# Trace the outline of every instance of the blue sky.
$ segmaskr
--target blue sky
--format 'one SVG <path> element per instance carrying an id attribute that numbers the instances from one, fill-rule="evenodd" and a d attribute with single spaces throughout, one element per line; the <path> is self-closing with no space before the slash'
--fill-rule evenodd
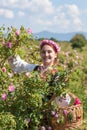
<path id="1" fill-rule="evenodd" d="M 31 28 L 33 32 L 47 31 L 61 33 L 73 32 L 82 31 L 87 32 L 87 0 L 0 0 L 0 26 L 2 26 L 4 24 L 6 27 L 13 26 L 19 29 L 22 24 L 25 28 Z"/>

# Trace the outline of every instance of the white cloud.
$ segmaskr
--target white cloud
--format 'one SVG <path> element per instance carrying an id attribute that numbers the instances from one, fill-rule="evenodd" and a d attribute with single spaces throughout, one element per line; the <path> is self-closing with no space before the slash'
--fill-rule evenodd
<path id="1" fill-rule="evenodd" d="M 52 29 L 53 31 L 53 27 L 57 30 L 59 29 L 63 31 L 64 30 L 69 32 L 70 31 L 74 31 L 81 30 L 81 29 L 83 25 L 81 19 L 80 20 L 81 13 L 78 7 L 74 4 L 64 4 L 61 6 L 56 6 L 56 8 L 50 0 L 43 0 L 45 1 L 39 0 L 7 0 L 1 0 L 0 2 L 0 6 L 4 8 L 5 8 L 3 11 L 0 11 L 0 15 L 1 15 L 8 18 L 13 18 L 14 16 L 14 15 L 12 11 L 11 10 L 15 11 L 14 13 L 16 13 L 15 16 L 16 16 L 23 17 L 25 14 L 28 19 L 23 19 L 22 23 L 25 24 L 25 23 L 29 24 L 29 22 L 32 26 L 33 27 L 37 28 L 38 30 L 42 28 L 47 28 L 51 30 Z M 6 8 L 8 8 L 9 10 L 7 10 Z M 8 12 L 9 11 L 9 14 L 8 16 Z M 18 22 L 20 21 L 17 22 L 20 24 L 22 24 Z M 19 20 L 18 18 L 17 20 Z"/>
<path id="2" fill-rule="evenodd" d="M 82 23 L 81 21 L 78 17 L 73 20 L 73 24 L 74 24 L 77 31 L 81 31 L 82 29 L 83 24 Z"/>
<path id="3" fill-rule="evenodd" d="M 83 13 L 87 15 L 87 9 L 83 9 L 82 12 Z"/>
<path id="4" fill-rule="evenodd" d="M 52 5 L 51 1 L 47 0 L 44 0 L 44 2 L 41 0 L 32 0 L 29 2 L 25 1 L 27 2 L 21 5 L 22 8 L 26 8 L 31 12 L 37 14 L 35 13 L 39 14 L 40 14 L 40 13 L 44 15 L 45 14 L 52 14 L 54 11 L 53 5 Z"/>
<path id="5" fill-rule="evenodd" d="M 1 0 L 0 5 L 0 6 L 5 7 L 12 7 L 13 5 L 13 8 L 15 4 L 16 5 L 17 4 L 19 0 Z"/>
<path id="6" fill-rule="evenodd" d="M 6 9 L 0 9 L 0 15 L 5 17 L 11 19 L 14 17 L 14 13 L 10 10 Z"/>
<path id="7" fill-rule="evenodd" d="M 44 22 L 41 22 L 49 25 L 49 26 L 51 29 L 54 25 L 54 27 L 56 30 L 59 29 L 62 31 L 70 32 L 75 31 L 81 31 L 83 26 L 82 22 L 80 18 L 81 13 L 80 12 L 79 8 L 75 5 L 61 5 L 63 6 L 59 6 L 55 11 L 54 16 L 53 14 L 52 18 L 48 19 Z M 47 23 L 51 23 L 49 24 Z"/>
<path id="8" fill-rule="evenodd" d="M 18 14 L 19 17 L 22 17 L 26 14 L 22 11 L 19 11 Z"/>
<path id="9" fill-rule="evenodd" d="M 3 7 L 13 8 L 17 8 L 26 9 L 26 8 L 30 11 L 36 13 L 41 13 L 39 12 L 44 13 L 50 14 L 53 13 L 54 9 L 53 10 L 52 2 L 49 0 L 44 0 L 44 2 L 41 0 L 29 0 L 31 1 L 27 0 L 19 0 L 21 1 L 17 0 L 0 0 L 3 2 L 0 2 L 0 6 Z"/>
<path id="10" fill-rule="evenodd" d="M 64 24 L 67 25 L 69 24 L 68 20 L 64 17 L 64 13 L 62 13 L 57 15 L 56 15 L 48 19 L 41 19 L 37 20 L 38 22 L 39 23 L 43 25 L 45 24 L 46 25 L 53 26 L 54 25 L 58 25 L 56 26 L 61 25 L 63 24 L 64 27 Z"/>
<path id="11" fill-rule="evenodd" d="M 50 26 L 52 25 L 52 22 L 48 20 L 44 20 L 41 19 L 37 20 L 37 23 L 41 25 L 45 25 Z"/>
<path id="12" fill-rule="evenodd" d="M 65 6 L 68 8 L 68 13 L 70 16 L 70 20 L 71 18 L 73 28 L 77 30 L 78 31 L 80 31 L 82 29 L 82 25 L 83 25 L 81 20 L 80 17 L 80 11 L 78 7 L 74 4 L 73 5 L 69 5 Z"/>
<path id="13" fill-rule="evenodd" d="M 73 16 L 79 16 L 80 14 L 80 12 L 78 8 L 75 4 L 71 4 L 73 5 L 66 5 L 64 6 L 68 9 L 68 13 Z"/>
<path id="14" fill-rule="evenodd" d="M 64 13 L 62 13 L 54 17 L 53 22 L 55 25 L 60 26 L 62 27 L 60 28 L 67 28 L 70 24 L 69 20 L 67 19 Z"/>

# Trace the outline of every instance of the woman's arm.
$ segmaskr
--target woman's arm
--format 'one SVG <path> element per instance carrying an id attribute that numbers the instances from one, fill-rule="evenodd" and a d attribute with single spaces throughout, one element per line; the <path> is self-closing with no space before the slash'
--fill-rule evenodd
<path id="1" fill-rule="evenodd" d="M 8 61 L 13 71 L 18 73 L 29 72 L 33 71 L 37 65 L 33 64 L 30 64 L 21 59 L 20 56 L 16 56 L 18 57 L 9 57 Z"/>

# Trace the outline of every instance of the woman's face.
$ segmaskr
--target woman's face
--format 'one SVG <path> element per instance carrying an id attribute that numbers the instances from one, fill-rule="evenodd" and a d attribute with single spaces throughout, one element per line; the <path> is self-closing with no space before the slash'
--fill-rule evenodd
<path id="1" fill-rule="evenodd" d="M 42 48 L 41 52 L 41 56 L 43 63 L 45 66 L 45 67 L 49 67 L 53 65 L 54 63 L 54 61 L 57 56 L 57 54 L 52 47 L 48 45 L 44 45 Z"/>

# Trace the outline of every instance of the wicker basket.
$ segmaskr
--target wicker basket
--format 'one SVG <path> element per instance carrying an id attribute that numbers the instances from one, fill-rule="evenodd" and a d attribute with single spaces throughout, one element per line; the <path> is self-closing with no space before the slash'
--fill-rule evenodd
<path id="1" fill-rule="evenodd" d="M 57 122 L 58 118 L 54 117 L 52 119 L 52 124 L 53 130 L 66 130 L 68 128 L 76 128 L 82 124 L 83 118 L 83 108 L 82 104 L 77 104 L 79 105 L 74 105 L 62 108 L 58 109 L 58 111 L 57 112 L 62 114 L 64 122 L 60 123 Z M 72 120 L 69 119 L 70 115 L 72 115 Z M 65 110 L 67 113 L 66 115 L 64 112 Z M 74 95 L 73 99 L 75 97 Z"/>

